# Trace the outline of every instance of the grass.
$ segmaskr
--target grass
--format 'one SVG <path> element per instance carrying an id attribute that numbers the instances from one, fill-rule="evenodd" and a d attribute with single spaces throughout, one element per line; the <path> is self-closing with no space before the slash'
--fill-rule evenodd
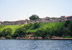
<path id="1" fill-rule="evenodd" d="M 35 29 L 33 29 L 33 25 L 34 27 L 33 23 L 32 25 L 29 24 L 25 25 L 29 28 L 25 30 L 28 32 L 32 32 L 30 33 L 35 32 L 39 29 L 45 29 L 50 28 L 51 30 L 54 29 L 52 30 L 57 30 L 59 26 L 59 28 L 65 27 L 64 26 L 65 22 L 55 22 L 51 23 L 39 23 L 39 27 Z M 20 25 L 0 25 L 0 31 L 2 31 L 7 28 L 11 28 L 12 30 L 12 34 L 14 34 L 15 30 L 24 26 L 24 24 Z M 63 36 L 63 38 L 72 38 L 72 36 Z M 29 27 L 26 25 L 31 25 Z"/>
<path id="2" fill-rule="evenodd" d="M 58 27 L 63 27 L 63 26 L 65 22 L 54 22 L 52 23 L 40 23 L 40 27 L 36 29 L 30 29 L 32 26 L 26 31 L 29 32 L 34 32 L 39 29 L 44 28 L 42 29 L 51 28 L 51 29 L 54 28 L 56 29 Z M 6 28 L 11 28 L 12 30 L 12 34 L 14 34 L 15 30 L 25 25 L 23 24 L 21 25 L 0 25 L 0 29 L 1 31 Z"/>
<path id="3" fill-rule="evenodd" d="M 56 29 L 59 27 L 59 28 L 63 27 L 65 22 L 55 22 L 53 23 L 40 23 L 40 28 L 47 29 L 45 28 Z"/>
<path id="4" fill-rule="evenodd" d="M 7 28 L 11 28 L 12 30 L 12 35 L 15 31 L 15 30 L 25 25 L 0 25 L 0 29 L 1 31 Z"/>
<path id="5" fill-rule="evenodd" d="M 57 29 L 59 26 L 59 28 L 63 27 L 65 22 L 55 22 L 51 23 L 42 23 L 38 24 L 41 26 L 35 29 L 30 29 L 34 26 L 28 27 L 30 28 L 26 31 L 29 32 L 35 32 L 39 29 L 44 29 L 48 28 L 53 29 Z"/>

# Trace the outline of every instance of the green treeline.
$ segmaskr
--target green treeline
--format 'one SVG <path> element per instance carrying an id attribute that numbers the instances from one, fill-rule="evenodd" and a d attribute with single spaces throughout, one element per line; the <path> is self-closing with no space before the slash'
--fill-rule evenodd
<path id="1" fill-rule="evenodd" d="M 20 25 L 16 27 L 16 30 L 14 26 L 14 29 L 10 28 L 12 27 L 3 28 L 3 31 L 2 29 L 1 31 L 2 28 L 1 28 L 2 27 L 5 27 L 1 25 L 0 30 L 0 36 L 0 37 L 4 37 L 8 39 L 14 39 L 18 37 L 28 37 L 26 36 L 32 33 L 34 33 L 34 37 L 42 37 L 44 39 L 47 37 L 52 38 L 52 36 L 61 37 L 71 38 L 72 34 L 72 22 L 71 21 L 67 21 L 65 22 L 61 22 L 47 23 L 37 23 L 31 24 L 33 23 L 23 25 L 23 26 Z M 21 27 L 20 28 L 20 26 L 21 26 Z M 18 28 L 17 29 L 17 27 L 18 27 Z"/>

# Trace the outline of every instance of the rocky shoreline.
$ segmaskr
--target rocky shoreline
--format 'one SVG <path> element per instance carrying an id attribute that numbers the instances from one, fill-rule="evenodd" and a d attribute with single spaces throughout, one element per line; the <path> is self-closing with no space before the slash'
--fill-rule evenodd
<path id="1" fill-rule="evenodd" d="M 42 37 L 31 37 L 32 38 L 22 37 L 22 38 L 21 37 L 13 38 L 13 39 L 15 39 L 15 40 L 72 40 L 72 38 L 55 37 L 55 38 L 53 37 L 53 38 L 45 38 L 45 39 L 43 39 Z M 9 38 L 1 37 L 0 39 L 3 39 L 4 40 L 4 39 L 8 39 Z M 12 39 L 12 38 L 11 39 Z"/>

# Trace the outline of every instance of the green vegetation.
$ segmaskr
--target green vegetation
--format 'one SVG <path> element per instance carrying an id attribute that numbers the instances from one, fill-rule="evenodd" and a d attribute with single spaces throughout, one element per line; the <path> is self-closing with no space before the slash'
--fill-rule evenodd
<path id="1" fill-rule="evenodd" d="M 26 35 L 26 29 L 22 27 L 23 28 L 20 28 L 16 29 L 15 34 L 14 32 L 13 37 L 25 37 Z"/>
<path id="2" fill-rule="evenodd" d="M 71 38 L 72 34 L 72 22 L 71 21 L 67 21 L 65 22 L 61 22 L 47 23 L 37 23 L 31 24 L 33 23 L 22 25 L 11 25 L 3 26 L 5 25 L 0 25 L 0 37 L 4 37 L 8 39 L 19 37 L 25 37 L 30 34 L 33 33 L 34 33 L 34 37 L 42 37 L 43 39 L 48 38 L 46 37 L 52 38 L 52 36 L 61 37 L 67 38 L 65 37 L 70 38 Z"/>
<path id="3" fill-rule="evenodd" d="M 11 28 L 12 30 L 12 34 L 14 34 L 15 30 L 25 25 L 0 25 L 0 31 L 2 31 L 7 28 Z"/>
<path id="4" fill-rule="evenodd" d="M 35 15 L 30 16 L 29 18 L 30 20 L 34 20 L 39 19 L 39 16 L 34 14 Z"/>

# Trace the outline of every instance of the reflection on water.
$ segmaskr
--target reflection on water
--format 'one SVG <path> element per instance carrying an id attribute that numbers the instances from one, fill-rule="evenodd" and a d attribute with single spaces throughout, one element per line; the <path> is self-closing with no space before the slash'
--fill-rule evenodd
<path id="1" fill-rule="evenodd" d="M 0 40 L 0 50 L 72 50 L 72 40 Z"/>

